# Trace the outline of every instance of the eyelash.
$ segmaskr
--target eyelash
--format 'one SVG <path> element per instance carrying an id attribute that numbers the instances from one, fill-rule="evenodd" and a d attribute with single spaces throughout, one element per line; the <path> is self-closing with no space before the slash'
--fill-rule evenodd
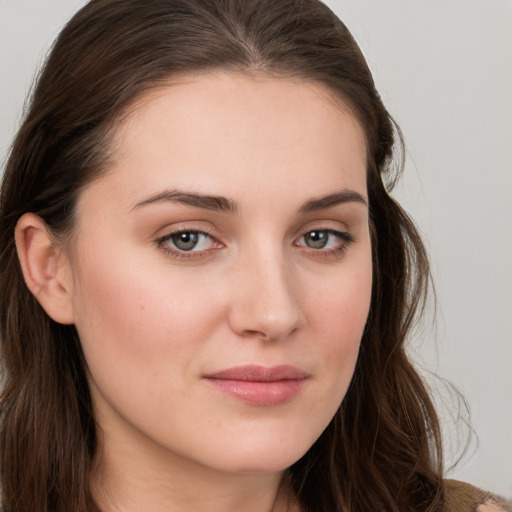
<path id="1" fill-rule="evenodd" d="M 223 247 L 221 243 L 216 241 L 214 236 L 206 231 L 194 229 L 177 229 L 157 239 L 156 242 L 157 246 L 167 254 L 176 259 L 180 260 L 191 259 L 200 259 L 208 256 L 210 252 L 215 249 L 210 249 L 199 251 L 189 250 L 191 251 L 181 250 L 170 245 L 172 238 L 180 235 L 181 234 L 192 234 L 209 237 L 213 242 L 219 245 L 216 249 Z"/>
<path id="2" fill-rule="evenodd" d="M 304 237 L 313 233 L 318 232 L 324 233 L 330 236 L 337 237 L 339 241 L 335 247 L 327 249 L 320 248 L 318 249 L 308 247 L 304 245 L 305 249 L 309 251 L 315 257 L 327 258 L 340 257 L 355 240 L 354 236 L 350 232 L 337 230 L 330 228 L 324 228 L 320 227 L 318 228 L 314 228 L 309 230 L 298 238 L 294 245 L 299 245 L 299 241 L 304 239 Z"/>
<path id="3" fill-rule="evenodd" d="M 221 243 L 217 241 L 213 235 L 205 231 L 194 229 L 177 229 L 157 239 L 156 242 L 157 247 L 173 258 L 178 260 L 195 259 L 201 259 L 208 256 L 211 251 L 224 247 Z M 309 230 L 298 238 L 294 243 L 295 246 L 304 247 L 313 257 L 329 258 L 341 256 L 350 245 L 355 242 L 354 236 L 348 232 L 336 230 L 331 228 L 314 228 Z M 212 249 L 200 250 L 182 250 L 177 248 L 173 248 L 170 244 L 172 238 L 181 234 L 191 234 L 209 237 L 215 245 L 219 246 Z M 315 232 L 320 232 L 328 235 L 337 237 L 340 241 L 337 246 L 329 249 L 317 248 L 312 248 L 305 245 L 299 244 L 299 241 L 304 239 L 304 237 Z"/>

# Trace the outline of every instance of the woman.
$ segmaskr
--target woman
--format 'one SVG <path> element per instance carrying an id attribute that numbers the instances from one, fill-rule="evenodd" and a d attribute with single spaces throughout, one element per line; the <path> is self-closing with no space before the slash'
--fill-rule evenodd
<path id="1" fill-rule="evenodd" d="M 409 218 L 387 194 L 397 177 L 392 170 L 394 139 L 400 136 L 377 93 L 363 57 L 344 25 L 322 4 L 316 1 L 164 0 L 92 0 L 71 20 L 59 37 L 39 79 L 27 116 L 10 153 L 1 194 L 1 334 L 5 369 L 0 448 L 5 511 L 237 510 L 378 511 L 494 510 L 498 500 L 472 488 L 443 481 L 438 420 L 425 387 L 404 352 L 404 341 L 424 302 L 429 274 L 424 248 Z"/>

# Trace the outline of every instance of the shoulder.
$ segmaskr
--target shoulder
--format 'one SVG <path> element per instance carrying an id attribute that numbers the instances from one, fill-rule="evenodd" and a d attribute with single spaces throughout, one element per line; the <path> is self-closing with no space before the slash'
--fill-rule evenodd
<path id="1" fill-rule="evenodd" d="M 482 490 L 467 483 L 454 480 L 444 480 L 445 492 L 445 496 L 446 512 L 512 512 L 512 504 L 508 503 L 503 499 L 489 492 Z"/>

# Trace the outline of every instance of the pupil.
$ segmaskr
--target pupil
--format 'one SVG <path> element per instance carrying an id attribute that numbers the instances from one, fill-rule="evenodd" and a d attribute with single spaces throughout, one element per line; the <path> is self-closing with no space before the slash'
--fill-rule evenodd
<path id="1" fill-rule="evenodd" d="M 198 234 L 191 232 L 183 232 L 173 236 L 173 242 L 178 249 L 186 251 L 193 249 L 196 245 L 198 241 Z"/>
<path id="2" fill-rule="evenodd" d="M 324 231 L 311 231 L 306 237 L 306 241 L 308 246 L 312 248 L 322 248 L 326 245 L 328 237 L 327 233 Z"/>

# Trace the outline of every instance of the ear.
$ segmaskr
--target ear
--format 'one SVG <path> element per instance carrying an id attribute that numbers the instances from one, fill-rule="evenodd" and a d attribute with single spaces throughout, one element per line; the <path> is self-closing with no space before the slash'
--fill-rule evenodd
<path id="1" fill-rule="evenodd" d="M 25 281 L 29 289 L 50 317 L 61 324 L 70 324 L 74 323 L 71 292 L 72 288 L 71 271 L 69 263 L 62 249 L 56 244 L 45 223 L 39 216 L 28 212 L 20 218 L 16 227 L 15 236 L 17 251 Z"/>

